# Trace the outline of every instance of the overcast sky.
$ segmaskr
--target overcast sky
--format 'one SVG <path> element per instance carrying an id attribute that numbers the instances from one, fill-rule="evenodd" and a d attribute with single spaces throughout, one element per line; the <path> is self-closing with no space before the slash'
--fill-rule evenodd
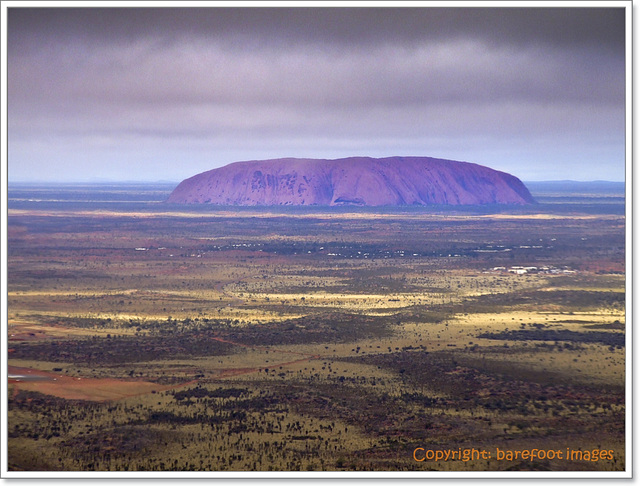
<path id="1" fill-rule="evenodd" d="M 192 8 L 11 8 L 8 15 L 8 181 L 179 180 L 234 161 L 286 157 L 338 158 L 355 155 L 373 156 L 418 155 L 474 162 L 511 173 L 525 180 L 625 180 L 625 25 L 623 8 Z"/>

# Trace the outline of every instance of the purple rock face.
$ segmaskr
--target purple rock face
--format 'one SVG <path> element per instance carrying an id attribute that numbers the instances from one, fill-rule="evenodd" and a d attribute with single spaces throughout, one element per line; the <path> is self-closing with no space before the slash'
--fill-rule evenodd
<path id="1" fill-rule="evenodd" d="M 270 160 L 239 162 L 205 172 L 182 181 L 169 197 L 168 202 L 175 203 L 256 206 L 287 205 L 317 205 L 332 206 L 345 205 L 382 206 L 447 204 L 452 205 L 507 204 L 527 204 L 535 202 L 528 190 L 520 180 L 512 175 L 475 164 L 425 157 L 393 157 L 377 159 L 365 157 L 351 157 L 337 160 L 287 158 Z"/>

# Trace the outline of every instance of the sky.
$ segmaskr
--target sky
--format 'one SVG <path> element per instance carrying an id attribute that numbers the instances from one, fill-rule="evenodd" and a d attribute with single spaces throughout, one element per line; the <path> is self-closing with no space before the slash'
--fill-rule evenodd
<path id="1" fill-rule="evenodd" d="M 425 156 L 472 162 L 514 174 L 522 180 L 625 180 L 625 14 L 623 8 L 545 8 L 329 7 L 32 8 L 12 6 L 8 9 L 7 50 L 8 182 L 175 181 L 236 161 L 285 157 L 338 158 L 353 156 Z"/>

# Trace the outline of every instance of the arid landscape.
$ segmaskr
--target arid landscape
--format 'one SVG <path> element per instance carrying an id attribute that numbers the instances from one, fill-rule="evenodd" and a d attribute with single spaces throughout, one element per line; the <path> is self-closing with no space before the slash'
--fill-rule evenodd
<path id="1" fill-rule="evenodd" d="M 538 203 L 529 206 L 325 207 L 263 207 L 192 206 L 164 203 L 175 185 L 13 185 L 8 192 L 8 453 L 11 471 L 625 471 L 625 213 L 623 193 L 543 184 L 529 186 Z M 466 460 L 430 460 L 425 451 L 463 451 L 471 448 L 491 454 Z M 499 456 L 496 451 L 563 451 L 563 458 Z"/>
<path id="2" fill-rule="evenodd" d="M 633 2 L 357 2 L 204 2 L 131 5 L 120 2 L 26 2 L 2 0 L 2 99 L 6 108 L 1 135 L 3 196 L 3 395 L 0 476 L 12 479 L 77 478 L 216 478 L 424 479 L 457 478 L 630 478 L 632 474 L 631 269 Z"/>

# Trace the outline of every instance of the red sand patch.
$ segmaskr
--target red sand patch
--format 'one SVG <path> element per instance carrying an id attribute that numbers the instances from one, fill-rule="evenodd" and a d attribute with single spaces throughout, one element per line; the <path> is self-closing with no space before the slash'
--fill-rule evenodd
<path id="1" fill-rule="evenodd" d="M 26 375 L 28 379 L 14 378 L 9 379 L 9 383 L 13 384 L 17 389 L 37 392 L 62 398 L 95 401 L 105 401 L 121 399 L 127 397 L 176 388 L 176 386 L 168 386 L 144 381 L 130 380 L 85 378 L 75 377 L 34 369 L 9 366 L 7 371 L 11 375 Z M 183 386 L 196 382 L 192 381 L 177 386 Z"/>

